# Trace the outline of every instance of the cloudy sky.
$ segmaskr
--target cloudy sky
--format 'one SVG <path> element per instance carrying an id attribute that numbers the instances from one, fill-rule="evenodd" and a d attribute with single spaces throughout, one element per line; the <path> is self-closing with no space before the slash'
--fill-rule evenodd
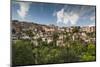
<path id="1" fill-rule="evenodd" d="M 65 4 L 67 5 L 62 4 L 58 4 L 42 3 L 22 2 L 12 2 L 12 20 L 26 21 L 33 22 L 41 24 L 47 24 L 45 25 L 52 24 L 59 26 L 62 26 L 60 27 L 65 26 L 88 26 L 95 25 L 95 6 L 91 6 L 77 5 Z"/>

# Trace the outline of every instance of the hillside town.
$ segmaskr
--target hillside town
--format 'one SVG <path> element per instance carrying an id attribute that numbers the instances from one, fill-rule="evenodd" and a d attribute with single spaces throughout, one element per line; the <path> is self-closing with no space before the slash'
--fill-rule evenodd
<path id="1" fill-rule="evenodd" d="M 73 41 L 78 40 L 85 44 L 91 42 L 92 42 L 94 45 L 96 40 L 95 37 L 96 37 L 95 34 L 96 36 L 95 30 L 95 26 L 82 26 L 84 27 L 78 26 L 63 27 L 59 27 L 52 24 L 48 25 L 39 24 L 32 22 L 27 22 L 15 20 L 12 20 L 12 41 L 16 42 L 16 40 L 29 40 L 36 46 L 40 44 L 38 42 L 40 38 L 43 42 L 47 42 L 48 45 L 50 43 L 55 40 L 53 39 L 56 39 L 56 46 L 65 46 L 65 43 L 69 40 Z"/>

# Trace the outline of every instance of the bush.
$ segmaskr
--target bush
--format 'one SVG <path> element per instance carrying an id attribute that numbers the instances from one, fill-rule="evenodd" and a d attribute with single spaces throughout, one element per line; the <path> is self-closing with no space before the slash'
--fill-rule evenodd
<path id="1" fill-rule="evenodd" d="M 25 41 L 18 41 L 14 44 L 12 44 L 12 64 L 15 65 L 21 65 L 34 64 L 34 59 L 32 51 L 31 44 L 29 42 Z"/>

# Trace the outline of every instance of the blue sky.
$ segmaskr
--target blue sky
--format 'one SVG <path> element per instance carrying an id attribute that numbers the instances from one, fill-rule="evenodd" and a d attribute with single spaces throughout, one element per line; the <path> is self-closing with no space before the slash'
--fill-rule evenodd
<path id="1" fill-rule="evenodd" d="M 12 20 L 26 21 L 31 22 L 42 24 L 47 24 L 45 25 L 53 24 L 59 26 L 86 26 L 95 25 L 95 6 L 87 6 L 77 5 L 65 4 L 67 5 L 62 4 L 58 4 L 42 3 L 36 3 L 32 2 L 34 3 L 28 2 L 12 2 Z"/>

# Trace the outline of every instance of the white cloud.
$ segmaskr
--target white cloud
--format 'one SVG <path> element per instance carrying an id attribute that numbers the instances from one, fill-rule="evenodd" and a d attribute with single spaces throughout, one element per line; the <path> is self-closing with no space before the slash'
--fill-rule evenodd
<path id="1" fill-rule="evenodd" d="M 75 25 L 77 22 L 79 18 L 79 15 L 77 14 L 72 14 L 69 18 L 70 21 L 72 25 Z"/>
<path id="2" fill-rule="evenodd" d="M 57 12 L 57 24 L 63 21 L 64 17 L 64 9 L 61 9 L 61 10 Z"/>
<path id="3" fill-rule="evenodd" d="M 73 11 L 69 12 L 65 12 L 63 7 L 60 11 L 56 12 L 56 15 L 57 21 L 56 21 L 58 25 L 60 23 L 68 25 L 68 24 L 73 25 L 75 25 L 79 19 L 79 14 L 77 13 L 71 12 Z"/>
<path id="4" fill-rule="evenodd" d="M 18 2 L 18 3 L 20 7 L 19 11 L 18 9 L 17 12 L 21 19 L 25 19 L 26 16 L 29 10 L 30 4 L 31 3 L 23 2 Z"/>
<path id="5" fill-rule="evenodd" d="M 68 20 L 69 16 L 68 13 L 64 13 L 64 17 L 62 22 L 65 24 L 68 24 L 69 20 L 69 18 Z"/>
<path id="6" fill-rule="evenodd" d="M 91 16 L 90 19 L 91 24 L 87 25 L 90 26 L 95 26 L 95 16 Z"/>
<path id="7" fill-rule="evenodd" d="M 89 27 L 94 26 L 95 26 L 95 23 L 94 22 L 92 23 L 89 25 L 88 24 Z"/>
<path id="8" fill-rule="evenodd" d="M 90 17 L 90 20 L 93 21 L 95 20 L 95 16 Z"/>
<path id="9" fill-rule="evenodd" d="M 90 20 L 92 23 L 87 26 L 95 26 L 95 16 L 91 16 L 90 19 Z"/>

